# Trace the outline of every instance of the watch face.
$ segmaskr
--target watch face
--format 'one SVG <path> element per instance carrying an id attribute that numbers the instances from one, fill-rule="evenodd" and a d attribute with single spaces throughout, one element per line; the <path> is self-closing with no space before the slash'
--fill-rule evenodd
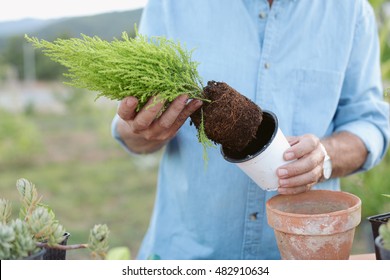
<path id="1" fill-rule="evenodd" d="M 323 175 L 325 179 L 329 179 L 331 175 L 332 171 L 332 167 L 331 162 L 330 160 L 326 160 L 324 163 L 323 168 Z"/>

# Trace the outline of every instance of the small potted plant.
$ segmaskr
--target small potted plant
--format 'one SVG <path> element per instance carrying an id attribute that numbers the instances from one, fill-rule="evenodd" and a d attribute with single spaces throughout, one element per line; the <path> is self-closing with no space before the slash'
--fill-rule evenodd
<path id="1" fill-rule="evenodd" d="M 380 251 L 380 246 L 379 248 L 376 239 L 381 235 L 379 231 L 380 227 L 389 223 L 390 219 L 390 212 L 386 212 L 388 213 L 382 213 L 377 215 L 371 216 L 367 218 L 371 225 L 374 243 L 375 243 L 375 253 L 377 261 L 382 259 Z M 390 198 L 390 195 L 386 194 L 382 195 Z M 382 229 L 382 231 L 387 231 L 384 229 Z"/>
<path id="2" fill-rule="evenodd" d="M 383 260 L 390 260 L 390 221 L 379 226 L 379 235 L 375 240 L 375 244 L 379 251 L 380 258 Z"/>
<path id="3" fill-rule="evenodd" d="M 0 199 L 0 260 L 21 259 L 65 259 L 65 251 L 71 249 L 87 248 L 91 250 L 91 254 L 93 258 L 99 257 L 104 259 L 108 250 L 108 239 L 109 231 L 107 225 L 96 225 L 91 229 L 88 243 L 82 244 L 66 245 L 66 241 L 69 235 L 64 228 L 55 217 L 53 210 L 41 202 L 42 198 L 38 193 L 34 185 L 26 179 L 18 179 L 16 185 L 22 204 L 19 213 L 19 218 L 11 219 L 12 214 L 11 203 L 5 199 Z"/>

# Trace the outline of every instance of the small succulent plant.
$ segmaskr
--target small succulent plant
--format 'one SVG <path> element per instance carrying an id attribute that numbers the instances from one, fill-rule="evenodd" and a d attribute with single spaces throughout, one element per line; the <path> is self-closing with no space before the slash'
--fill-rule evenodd
<path id="1" fill-rule="evenodd" d="M 64 250 L 84 248 L 90 248 L 91 254 L 94 258 L 99 257 L 104 259 L 108 250 L 108 242 L 109 230 L 106 225 L 96 225 L 91 229 L 88 243 L 84 244 L 64 245 L 59 244 L 64 240 L 66 233 L 64 228 L 55 217 L 53 210 L 48 206 L 41 202 L 42 197 L 38 195 L 37 189 L 32 183 L 25 179 L 20 179 L 15 183 L 20 196 L 22 204 L 19 213 L 19 218 L 11 219 L 12 210 L 11 203 L 5 199 L 0 199 L 0 260 L 15 259 L 22 259 L 31 255 L 37 252 L 42 248 L 48 248 Z"/>
<path id="2" fill-rule="evenodd" d="M 379 234 L 382 238 L 383 242 L 383 245 L 385 249 L 390 250 L 390 220 L 389 220 L 385 223 L 380 225 L 379 229 L 378 230 Z M 388 194 L 382 194 L 382 195 L 387 197 L 390 198 L 390 195 Z"/>
<path id="3" fill-rule="evenodd" d="M 390 220 L 385 223 L 381 225 L 380 224 L 379 230 L 379 234 L 382 238 L 383 242 L 383 245 L 385 249 L 390 250 Z"/>

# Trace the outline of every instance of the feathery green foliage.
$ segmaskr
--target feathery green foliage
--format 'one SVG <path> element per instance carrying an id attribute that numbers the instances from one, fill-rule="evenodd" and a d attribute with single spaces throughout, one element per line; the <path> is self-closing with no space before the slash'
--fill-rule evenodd
<path id="1" fill-rule="evenodd" d="M 197 69 L 198 63 L 191 61 L 191 53 L 172 41 L 162 37 L 154 37 L 150 39 L 137 33 L 137 38 L 130 38 L 125 31 L 121 40 L 116 39 L 111 42 L 105 41 L 96 36 L 90 37 L 82 34 L 82 38 L 56 39 L 53 43 L 35 38 L 25 37 L 28 41 L 33 43 L 34 47 L 43 49 L 43 52 L 53 60 L 67 67 L 70 72 L 66 74 L 71 80 L 68 85 L 100 92 L 101 95 L 114 100 L 120 100 L 128 96 L 133 96 L 139 98 L 141 107 L 152 97 L 158 95 L 161 99 L 170 102 L 180 95 L 186 93 L 192 98 L 202 99 L 202 90 L 200 78 Z"/>
<path id="2" fill-rule="evenodd" d="M 98 96 L 104 96 L 113 100 L 120 100 L 128 96 L 135 96 L 139 101 L 138 110 L 144 106 L 149 99 L 156 96 L 167 104 L 182 94 L 188 94 L 189 98 L 204 100 L 202 81 L 197 70 L 198 63 L 191 60 L 192 52 L 187 50 L 178 43 L 163 37 L 153 37 L 149 38 L 136 32 L 136 38 L 130 38 L 127 33 L 123 31 L 121 40 L 116 39 L 110 42 L 103 40 L 96 36 L 90 37 L 82 34 L 82 38 L 60 39 L 50 42 L 25 35 L 26 40 L 31 42 L 35 48 L 43 49 L 44 54 L 66 67 L 69 72 L 65 74 L 70 80 L 66 84 L 99 92 Z M 197 135 L 205 150 L 212 145 L 212 141 L 208 139 L 204 132 L 202 122 Z"/>

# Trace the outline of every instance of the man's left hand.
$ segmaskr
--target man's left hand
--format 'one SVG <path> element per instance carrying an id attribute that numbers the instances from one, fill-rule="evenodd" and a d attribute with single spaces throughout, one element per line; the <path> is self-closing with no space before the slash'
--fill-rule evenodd
<path id="1" fill-rule="evenodd" d="M 294 137 L 286 137 L 291 147 L 284 152 L 284 159 L 291 162 L 278 168 L 277 175 L 279 178 L 279 185 L 278 192 L 281 194 L 295 194 L 308 191 L 314 185 L 321 181 L 323 170 L 324 154 L 320 147 L 320 139 L 314 135 L 310 134 L 306 134 L 306 135 Z"/>

